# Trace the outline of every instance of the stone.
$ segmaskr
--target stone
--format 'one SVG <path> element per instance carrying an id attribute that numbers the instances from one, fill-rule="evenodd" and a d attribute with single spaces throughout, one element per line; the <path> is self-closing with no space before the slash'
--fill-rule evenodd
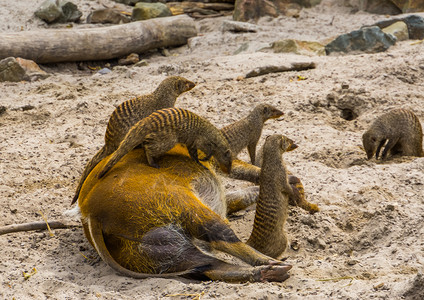
<path id="1" fill-rule="evenodd" d="M 284 40 L 276 41 L 272 43 L 270 48 L 276 53 L 292 53 L 300 55 L 324 55 L 326 54 L 324 45 L 317 42 L 309 41 L 302 41 L 291 39 L 286 39 Z"/>
<path id="2" fill-rule="evenodd" d="M 94 11 L 88 15 L 87 19 L 87 23 L 115 24 L 120 24 L 127 23 L 131 22 L 131 21 L 130 17 L 122 13 L 122 10 L 120 10 L 112 8 L 105 8 L 107 9 L 102 9 Z"/>
<path id="3" fill-rule="evenodd" d="M 424 18 L 421 17 L 417 15 L 411 15 L 401 19 L 407 24 L 409 36 L 410 39 L 424 39 Z"/>
<path id="4" fill-rule="evenodd" d="M 13 82 L 17 82 L 28 79 L 26 75 L 26 73 L 23 67 L 18 63 L 14 57 L 9 57 L 0 61 L 0 82 L 9 81 Z"/>
<path id="5" fill-rule="evenodd" d="M 401 21 L 399 21 L 389 26 L 382 29 L 383 32 L 387 34 L 391 34 L 396 37 L 397 41 L 401 41 L 409 39 L 408 28 L 405 22 Z"/>
<path id="6" fill-rule="evenodd" d="M 120 65 L 130 65 L 135 64 L 139 62 L 139 55 L 135 53 L 133 53 L 124 58 L 119 60 L 118 63 Z"/>
<path id="7" fill-rule="evenodd" d="M 140 2 L 135 5 L 135 7 L 132 13 L 131 19 L 134 21 L 145 20 L 153 18 L 172 16 L 172 12 L 171 11 L 165 4 L 161 3 L 148 3 Z"/>
<path id="8" fill-rule="evenodd" d="M 26 74 L 26 76 L 30 81 L 34 81 L 40 79 L 44 79 L 50 76 L 51 75 L 47 73 L 40 68 L 36 62 L 18 57 L 19 58 L 16 58 L 17 63 L 23 68 Z"/>
<path id="9" fill-rule="evenodd" d="M 402 13 L 408 13 L 419 12 L 423 12 L 424 10 L 424 1 L 420 0 L 389 0 L 392 2 L 400 9 L 401 9 Z"/>
<path id="10" fill-rule="evenodd" d="M 394 15 L 402 13 L 401 12 L 401 10 L 390 0 L 367 0 L 363 6 L 365 6 L 364 10 L 371 13 L 380 14 Z"/>
<path id="11" fill-rule="evenodd" d="M 373 53 L 386 51 L 389 47 L 395 44 L 396 38 L 390 34 L 384 33 L 377 25 L 372 27 L 364 27 L 359 30 L 353 31 L 347 34 L 340 35 L 334 40 L 325 46 L 325 50 L 327 55 L 338 52 L 348 53 L 351 52 L 360 52 Z"/>
<path id="12" fill-rule="evenodd" d="M 73 3 L 69 1 L 59 1 L 59 6 L 62 12 L 62 14 L 58 20 L 59 23 L 75 22 L 79 22 L 80 19 L 82 15 L 82 12 L 78 10 L 78 7 Z"/>
<path id="13" fill-rule="evenodd" d="M 62 12 L 60 8 L 57 4 L 57 0 L 45 0 L 35 12 L 34 15 L 43 20 L 47 23 L 52 23 L 60 18 L 62 14 Z"/>
<path id="14" fill-rule="evenodd" d="M 222 32 L 233 32 L 237 33 L 242 32 L 257 32 L 259 27 L 257 25 L 249 23 L 243 22 L 233 21 L 229 20 L 225 20 L 222 24 L 221 28 Z"/>
<path id="15" fill-rule="evenodd" d="M 82 15 L 82 12 L 78 10 L 77 6 L 70 1 L 58 0 L 47 0 L 41 4 L 34 14 L 38 17 L 43 20 L 48 24 L 57 22 L 61 23 L 72 22 L 78 22 Z"/>
<path id="16" fill-rule="evenodd" d="M 103 75 L 113 72 L 108 68 L 104 68 L 100 69 L 97 73 L 98 74 Z"/>

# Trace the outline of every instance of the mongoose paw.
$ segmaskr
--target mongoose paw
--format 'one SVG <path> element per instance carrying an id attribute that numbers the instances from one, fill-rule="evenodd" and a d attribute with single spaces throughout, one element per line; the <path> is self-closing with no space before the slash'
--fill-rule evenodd
<path id="1" fill-rule="evenodd" d="M 265 266 L 261 267 L 260 273 L 260 277 L 259 281 L 264 282 L 266 281 L 271 282 L 280 282 L 284 281 L 290 277 L 290 276 L 287 272 L 293 267 L 290 265 L 279 265 L 275 266 Z"/>
<path id="2" fill-rule="evenodd" d="M 153 162 L 149 164 L 150 166 L 157 169 L 160 168 L 158 163 L 154 162 Z"/>

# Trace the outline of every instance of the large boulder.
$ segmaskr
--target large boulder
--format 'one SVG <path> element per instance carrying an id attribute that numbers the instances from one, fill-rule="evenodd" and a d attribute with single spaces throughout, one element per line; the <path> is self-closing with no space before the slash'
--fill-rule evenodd
<path id="1" fill-rule="evenodd" d="M 377 25 L 372 27 L 364 27 L 359 30 L 353 31 L 347 34 L 340 35 L 334 40 L 325 46 L 325 50 L 327 55 L 335 52 L 350 53 L 364 52 L 369 53 L 373 53 L 385 51 L 391 46 L 395 44 L 396 38 L 391 34 L 387 34 L 382 31 Z"/>

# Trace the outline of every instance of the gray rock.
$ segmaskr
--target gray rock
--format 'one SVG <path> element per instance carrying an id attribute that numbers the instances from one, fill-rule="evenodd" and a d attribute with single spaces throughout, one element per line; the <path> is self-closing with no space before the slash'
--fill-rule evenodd
<path id="1" fill-rule="evenodd" d="M 131 21 L 130 17 L 125 15 L 120 12 L 122 11 L 117 9 L 111 8 L 105 8 L 107 9 L 102 9 L 94 11 L 87 16 L 87 23 L 95 23 L 108 24 L 106 23 L 114 24 L 118 24 L 127 23 L 131 22 Z"/>
<path id="2" fill-rule="evenodd" d="M 97 72 L 98 74 L 103 75 L 107 74 L 111 72 L 113 72 L 108 68 L 103 68 Z"/>
<path id="3" fill-rule="evenodd" d="M 82 12 L 78 10 L 77 6 L 70 1 L 58 0 L 47 0 L 41 4 L 34 14 L 41 19 L 50 24 L 56 22 L 62 23 L 71 22 L 78 22 L 82 15 Z"/>
<path id="4" fill-rule="evenodd" d="M 402 19 L 407 25 L 408 26 L 409 38 L 412 39 L 424 39 L 424 18 L 421 17 L 417 15 L 411 15 Z"/>
<path id="5" fill-rule="evenodd" d="M 241 32 L 257 32 L 259 28 L 257 25 L 244 22 L 239 22 L 235 21 L 225 20 L 222 24 L 221 28 L 222 32 L 236 32 L 234 33 Z"/>
<path id="6" fill-rule="evenodd" d="M 134 21 L 151 19 L 152 18 L 163 17 L 172 16 L 172 12 L 171 11 L 165 4 L 161 3 L 146 3 L 140 2 L 135 5 L 135 7 L 132 13 L 131 19 Z"/>
<path id="7" fill-rule="evenodd" d="M 0 82 L 7 81 L 17 82 L 28 79 L 28 78 L 24 69 L 16 60 L 14 57 L 9 57 L 0 61 Z"/>
<path id="8" fill-rule="evenodd" d="M 58 20 L 58 22 L 62 23 L 71 22 L 79 22 L 80 19 L 82 15 L 82 12 L 78 10 L 78 7 L 73 3 L 69 1 L 59 1 L 59 7 L 60 7 L 62 11 L 62 15 L 61 16 Z"/>
<path id="9" fill-rule="evenodd" d="M 325 46 L 325 50 L 327 55 L 335 52 L 342 52 L 346 53 L 353 52 L 360 52 L 373 53 L 386 51 L 389 47 L 395 44 L 396 39 L 393 35 L 384 33 L 377 25 L 372 27 L 365 27 L 355 31 L 349 32 L 351 33 L 341 35 L 331 42 Z"/>
<path id="10" fill-rule="evenodd" d="M 45 0 L 41 5 L 35 12 L 35 16 L 36 16 L 41 19 L 48 23 L 52 23 L 59 19 L 60 18 L 62 14 L 62 10 L 61 9 L 58 5 L 56 0 Z"/>

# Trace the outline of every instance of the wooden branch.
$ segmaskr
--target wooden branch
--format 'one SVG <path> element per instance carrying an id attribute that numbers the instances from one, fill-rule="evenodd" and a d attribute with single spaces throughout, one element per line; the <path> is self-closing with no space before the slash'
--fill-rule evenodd
<path id="1" fill-rule="evenodd" d="M 196 36 L 197 32 L 194 21 L 186 15 L 158 18 L 118 25 L 102 27 L 78 29 L 53 29 L 0 34 L 0 59 L 8 57 L 20 57 L 33 60 L 38 63 L 47 63 L 72 61 L 103 60 L 126 56 L 131 53 L 141 53 L 145 51 L 161 47 L 179 46 L 187 43 L 188 38 Z"/>
<path id="2" fill-rule="evenodd" d="M 31 223 L 15 224 L 0 227 L 0 235 L 17 232 L 25 231 L 42 230 L 46 230 L 48 229 L 47 224 L 46 222 L 29 222 Z M 51 229 L 63 229 L 77 227 L 81 227 L 81 225 L 70 224 L 66 224 L 59 221 L 50 221 L 48 223 Z"/>

